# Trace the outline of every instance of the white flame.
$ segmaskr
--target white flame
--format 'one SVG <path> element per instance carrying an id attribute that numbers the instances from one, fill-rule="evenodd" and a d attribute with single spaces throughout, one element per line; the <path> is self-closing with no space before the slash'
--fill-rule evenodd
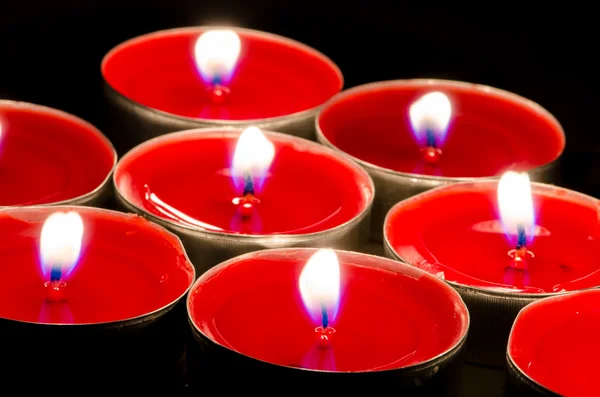
<path id="1" fill-rule="evenodd" d="M 452 107 L 449 99 L 443 92 L 431 92 L 421 97 L 410 106 L 409 113 L 410 121 L 414 132 L 418 139 L 422 139 L 426 137 L 427 130 L 431 130 L 435 135 L 438 140 L 443 140 L 445 136 L 452 114 Z"/>
<path id="2" fill-rule="evenodd" d="M 196 41 L 194 50 L 196 63 L 199 70 L 204 80 L 210 83 L 218 82 L 221 83 L 229 79 L 237 63 L 241 48 L 241 42 L 239 37 L 233 30 L 212 30 L 203 33 Z"/>
<path id="3" fill-rule="evenodd" d="M 498 184 L 497 193 L 500 215 L 503 223 L 508 232 L 516 235 L 519 225 L 527 230 L 534 228 L 534 216 L 533 201 L 530 180 L 527 173 L 519 173 L 510 171 L 503 174 Z"/>
<path id="4" fill-rule="evenodd" d="M 50 215 L 45 221 L 42 228 L 40 242 L 40 249 L 43 274 L 48 275 L 54 267 L 60 267 L 64 275 L 68 275 L 75 266 L 79 258 L 84 228 L 82 219 L 77 212 L 71 211 L 66 213 L 62 212 L 56 212 Z"/>
<path id="5" fill-rule="evenodd" d="M 242 132 L 238 139 L 233 159 L 232 167 L 234 175 L 250 175 L 257 178 L 262 177 L 269 168 L 273 160 L 275 154 L 275 150 L 274 146 L 262 132 L 258 127 L 249 127 Z"/>
<path id="6" fill-rule="evenodd" d="M 329 249 L 321 249 L 311 256 L 304 266 L 299 278 L 299 287 L 304 304 L 311 316 L 316 322 L 321 320 L 323 307 L 326 311 L 330 321 L 334 319 L 338 309 L 340 292 L 340 268 L 337 256 L 333 250 Z"/>

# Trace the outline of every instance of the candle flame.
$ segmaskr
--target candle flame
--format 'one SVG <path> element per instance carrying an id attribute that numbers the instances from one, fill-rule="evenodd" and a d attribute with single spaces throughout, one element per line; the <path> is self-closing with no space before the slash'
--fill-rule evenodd
<path id="1" fill-rule="evenodd" d="M 330 322 L 334 320 L 338 310 L 340 293 L 340 270 L 339 261 L 334 251 L 330 249 L 321 249 L 311 256 L 304 266 L 299 278 L 299 288 L 305 307 L 314 321 L 320 323 L 322 319 L 324 309 Z"/>
<path id="2" fill-rule="evenodd" d="M 501 219 L 507 234 L 516 235 L 520 227 L 528 231 L 535 230 L 535 224 L 532 193 L 530 180 L 527 173 L 519 173 L 510 171 L 503 174 L 498 184 L 497 193 L 499 207 Z M 527 235 L 532 236 L 535 234 L 531 232 Z"/>
<path id="3" fill-rule="evenodd" d="M 452 114 L 452 108 L 450 100 L 444 93 L 435 91 L 426 94 L 413 103 L 410 107 L 409 112 L 409 116 L 414 135 L 421 144 L 425 144 L 428 133 L 433 133 L 439 144 L 443 143 Z"/>
<path id="4" fill-rule="evenodd" d="M 233 30 L 212 30 L 202 33 L 196 42 L 194 51 L 196 63 L 202 78 L 207 82 L 211 84 L 222 84 L 227 82 L 231 77 L 237 63 L 241 48 L 241 42 L 239 37 Z"/>
<path id="5" fill-rule="evenodd" d="M 58 269 L 61 273 L 63 277 L 68 275 L 74 268 L 78 261 L 80 254 L 84 227 L 82 219 L 78 213 L 74 211 L 68 212 L 56 212 L 50 215 L 45 221 L 42 227 L 40 242 L 40 248 L 42 269 L 44 276 L 49 276 L 54 269 Z"/>
<path id="6" fill-rule="evenodd" d="M 264 178 L 274 158 L 275 152 L 274 146 L 258 127 L 249 127 L 242 132 L 238 140 L 236 146 L 232 164 L 232 176 L 243 177 L 249 176 L 259 182 Z"/>

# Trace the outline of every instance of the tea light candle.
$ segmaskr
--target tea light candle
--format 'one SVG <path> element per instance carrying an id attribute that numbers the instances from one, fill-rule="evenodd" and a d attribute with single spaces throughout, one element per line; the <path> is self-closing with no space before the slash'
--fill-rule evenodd
<path id="1" fill-rule="evenodd" d="M 76 384 L 99 384 L 99 387 L 144 390 L 152 383 L 152 388 L 160 388 L 170 377 L 183 351 L 183 343 L 175 340 L 180 325 L 171 319 L 178 301 L 186 294 L 194 279 L 194 270 L 176 236 L 138 216 L 85 207 L 25 207 L 0 210 L 0 266 L 6 280 L 0 292 L 0 321 L 3 337 L 0 343 L 4 365 L 4 384 L 19 383 L 35 374 L 36 382 L 43 389 L 56 386 L 62 393 L 69 393 Z M 73 382 L 57 382 L 66 375 L 73 378 Z"/>
<path id="2" fill-rule="evenodd" d="M 554 186 L 530 183 L 526 174 L 508 172 L 498 181 L 454 184 L 431 190 L 399 203 L 390 210 L 385 222 L 385 247 L 387 255 L 406 262 L 446 280 L 460 292 L 470 311 L 473 325 L 467 353 L 469 360 L 486 364 L 503 365 L 506 343 L 511 326 L 519 310 L 527 304 L 544 297 L 599 286 L 600 275 L 597 257 L 600 251 L 598 240 L 598 215 L 599 201 L 585 195 Z"/>
<path id="3" fill-rule="evenodd" d="M 317 137 L 320 142 L 350 155 L 369 171 L 378 190 L 373 210 L 373 238 L 380 241 L 384 217 L 392 206 L 399 201 L 431 188 L 454 182 L 497 177 L 507 170 L 528 171 L 536 181 L 545 181 L 551 178 L 551 167 L 560 156 L 565 146 L 565 136 L 560 125 L 551 114 L 537 104 L 511 93 L 482 85 L 440 80 L 400 80 L 368 84 L 347 90 L 330 100 L 317 117 Z"/>
<path id="4" fill-rule="evenodd" d="M 64 112 L 29 103 L 0 100 L 0 207 L 13 206 L 58 204 L 101 205 L 105 203 L 111 194 L 110 176 L 117 160 L 115 150 L 109 141 L 95 127 L 80 119 Z"/>
<path id="5" fill-rule="evenodd" d="M 598 338 L 600 327 L 600 316 L 598 312 L 598 304 L 600 297 L 600 290 L 589 290 L 540 300 L 525 307 L 518 315 L 509 338 L 507 354 L 511 388 L 520 395 L 555 396 L 590 396 L 595 394 L 598 388 L 596 364 L 600 349 Z"/>
<path id="6" fill-rule="evenodd" d="M 107 96 L 118 135 L 114 139 L 121 154 L 147 139 L 166 133 L 187 129 L 212 126 L 234 126 L 243 128 L 251 125 L 308 138 L 314 137 L 314 118 L 319 106 L 341 90 L 343 83 L 342 74 L 332 61 L 317 51 L 293 40 L 267 33 L 231 27 L 193 27 L 156 32 L 129 40 L 110 51 L 101 63 Z"/>
<path id="7" fill-rule="evenodd" d="M 262 131 L 254 126 L 245 130 L 227 129 L 199 129 L 170 134 L 156 138 L 138 146 L 119 161 L 114 176 L 117 199 L 122 207 L 144 215 L 180 235 L 199 274 L 219 262 L 253 250 L 291 246 L 309 246 L 357 249 L 368 236 L 369 216 L 374 193 L 372 181 L 368 174 L 350 159 L 316 143 L 292 136 Z"/>
<path id="8" fill-rule="evenodd" d="M 205 385 L 205 379 L 219 379 L 226 373 L 231 380 L 242 374 L 253 374 L 241 385 L 231 381 L 220 384 L 226 391 L 243 390 L 269 392 L 288 382 L 297 391 L 307 392 L 317 387 L 318 392 L 355 390 L 366 385 L 373 391 L 393 389 L 411 395 L 455 395 L 461 363 L 460 354 L 469 327 L 469 315 L 459 295 L 443 282 L 418 269 L 384 258 L 352 252 L 305 248 L 301 249 L 288 248 L 249 253 L 222 263 L 202 275 L 192 287 L 187 304 L 190 322 L 195 339 L 190 355 L 190 384 L 192 388 Z"/>

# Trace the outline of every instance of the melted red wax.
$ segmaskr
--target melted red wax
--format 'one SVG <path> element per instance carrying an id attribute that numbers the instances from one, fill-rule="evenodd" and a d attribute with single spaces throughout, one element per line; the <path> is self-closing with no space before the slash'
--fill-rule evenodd
<path id="1" fill-rule="evenodd" d="M 341 159 L 334 153 L 314 143 L 282 135 L 266 134 L 275 147 L 275 157 L 264 181 L 256 180 L 253 214 L 249 216 L 231 201 L 243 195 L 243 178 L 232 178 L 230 168 L 235 148 L 240 131 L 219 131 L 203 131 L 179 134 L 172 134 L 146 144 L 133 151 L 120 162 L 115 172 L 116 185 L 122 195 L 135 205 L 159 217 L 192 227 L 219 232 L 253 234 L 304 234 L 327 230 L 349 221 L 364 211 L 372 199 L 373 191 L 367 174 L 350 162 Z"/>
<path id="2" fill-rule="evenodd" d="M 600 266 L 597 259 L 600 254 L 600 242 L 599 203 L 596 199 L 548 185 L 532 185 L 537 226 L 536 234 L 527 246 L 528 251 L 534 253 L 534 258 L 527 258 L 526 271 L 511 271 L 512 260 L 508 253 L 516 247 L 516 236 L 505 235 L 499 216 L 497 201 L 497 182 L 483 182 L 474 184 L 454 184 L 422 194 L 399 204 L 390 211 L 385 227 L 385 232 L 390 245 L 399 256 L 415 266 L 453 282 L 480 287 L 509 289 L 515 292 L 534 293 L 568 291 L 600 286 Z"/>
<path id="3" fill-rule="evenodd" d="M 78 324 L 110 322 L 132 318 L 152 312 L 170 304 L 180 297 L 193 282 L 193 267 L 186 259 L 183 249 L 176 238 L 149 222 L 137 216 L 79 207 L 28 208 L 0 211 L 0 266 L 4 275 L 3 285 L 0 289 L 0 318 L 29 322 Z M 63 289 L 63 301 L 50 301 L 45 283 L 49 280 L 42 274 L 39 250 L 39 238 L 43 222 L 49 214 L 57 210 L 66 211 L 74 209 L 82 216 L 85 229 L 80 260 L 72 272 L 62 280 L 67 284 Z"/>
<path id="4" fill-rule="evenodd" d="M 44 204 L 73 199 L 91 192 L 98 188 L 109 175 L 116 160 L 112 147 L 97 129 L 76 117 L 55 110 L 24 103 L 0 102 L 0 206 L 10 206 Z"/>
<path id="5" fill-rule="evenodd" d="M 329 324 L 337 331 L 329 334 L 329 348 L 323 348 L 323 343 L 314 331 L 319 325 L 306 312 L 299 292 L 298 279 L 304 265 L 314 250 L 282 250 L 278 252 L 262 253 L 235 262 L 210 273 L 194 286 L 189 298 L 189 308 L 191 319 L 201 332 L 215 342 L 245 355 L 274 364 L 330 371 L 361 371 L 400 368 L 424 362 L 453 348 L 467 332 L 467 310 L 454 292 L 437 280 L 398 263 L 380 258 L 367 257 L 357 258 L 356 254 L 338 253 L 341 266 L 341 302 L 337 315 Z"/>
<path id="6" fill-rule="evenodd" d="M 600 354 L 600 310 L 598 306 L 600 291 L 587 291 L 544 300 L 530 306 L 521 312 L 513 328 L 509 342 L 508 351 L 511 358 L 517 367 L 537 383 L 563 396 L 595 396 L 600 385 L 597 375 L 598 358 Z"/>
<path id="7" fill-rule="evenodd" d="M 176 115 L 194 118 L 222 120 L 246 120 L 267 118 L 288 115 L 317 107 L 341 90 L 343 83 L 341 73 L 331 61 L 316 51 L 290 40 L 253 31 L 235 30 L 240 37 L 242 50 L 233 76 L 227 85 L 230 90 L 225 103 L 217 103 L 211 100 L 210 85 L 202 80 L 194 59 L 194 44 L 205 28 L 193 28 L 159 32 L 140 37 L 124 43 L 109 53 L 103 61 L 102 70 L 105 81 L 118 92 L 133 101 L 152 108 Z"/>
<path id="8" fill-rule="evenodd" d="M 522 101 L 485 91 L 474 85 L 461 85 L 439 82 L 432 84 L 420 82 L 410 82 L 403 84 L 389 82 L 358 91 L 349 91 L 329 104 L 319 116 L 318 123 L 323 134 L 333 145 L 360 160 L 388 169 L 402 172 L 435 176 L 458 177 L 478 177 L 498 175 L 507 170 L 528 170 L 551 162 L 559 157 L 565 147 L 565 138 L 559 123 Z M 443 153 L 437 165 L 429 165 L 424 158 L 419 145 L 414 137 L 408 114 L 410 105 L 423 95 L 432 91 L 442 91 L 451 99 L 453 114 L 445 140 L 441 146 Z"/>

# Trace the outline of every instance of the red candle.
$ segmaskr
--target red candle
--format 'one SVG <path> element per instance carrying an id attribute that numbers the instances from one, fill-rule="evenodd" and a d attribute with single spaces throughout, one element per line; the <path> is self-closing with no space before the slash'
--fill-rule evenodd
<path id="1" fill-rule="evenodd" d="M 195 27 L 162 31 L 138 37 L 121 44 L 107 54 L 102 63 L 102 73 L 110 92 L 110 100 L 116 104 L 127 120 L 133 120 L 140 131 L 122 131 L 128 134 L 141 134 L 140 139 L 178 130 L 213 125 L 235 125 L 239 126 L 258 125 L 263 128 L 309 137 L 314 135 L 314 118 L 317 108 L 342 89 L 343 83 L 342 74 L 333 62 L 317 51 L 293 40 L 267 33 L 238 28 Z"/>
<path id="2" fill-rule="evenodd" d="M 193 233 L 197 237 L 188 252 L 196 265 L 194 250 L 198 250 L 198 261 L 207 262 L 213 252 L 215 263 L 249 250 L 252 245 L 257 249 L 297 244 L 321 244 L 355 248 L 360 244 L 359 227 L 367 222 L 374 191 L 370 177 L 349 159 L 313 142 L 276 133 L 262 133 L 258 128 L 249 128 L 243 131 L 231 129 L 215 129 L 195 130 L 166 135 L 142 144 L 124 156 L 117 166 L 114 177 L 118 196 L 127 208 L 144 214 L 189 238 Z M 203 251 L 198 244 L 208 244 Z M 226 250 L 217 255 L 215 250 Z"/>
<path id="3" fill-rule="evenodd" d="M 374 207 L 373 230 L 380 232 L 385 214 L 398 201 L 434 187 L 468 178 L 495 177 L 508 170 L 531 171 L 538 176 L 561 155 L 565 145 L 565 138 L 562 128 L 552 115 L 535 103 L 511 93 L 481 85 L 439 80 L 407 80 L 374 83 L 350 89 L 338 95 L 328 103 L 319 115 L 317 121 L 318 138 L 322 142 L 350 155 L 368 170 L 375 182 L 379 194 Z"/>
<path id="4" fill-rule="evenodd" d="M 99 204 L 107 197 L 109 177 L 116 162 L 116 153 L 110 142 L 96 128 L 82 120 L 66 113 L 41 106 L 20 102 L 0 101 L 0 193 L 0 206 L 14 206 L 65 203 L 80 204 Z"/>
<path id="5" fill-rule="evenodd" d="M 232 351 L 255 360 L 280 367 L 301 368 L 316 371 L 347 373 L 385 372 L 389 375 L 398 369 L 414 368 L 413 377 L 417 377 L 418 367 L 454 351 L 466 336 L 469 321 L 467 311 L 458 294 L 438 280 L 417 269 L 379 257 L 341 251 L 306 249 L 280 249 L 246 254 L 221 264 L 202 275 L 192 288 L 188 301 L 188 311 L 193 329 L 212 349 Z M 232 372 L 241 369 L 232 361 Z M 299 377 L 307 371 L 298 371 Z M 446 367 L 438 362 L 439 368 Z"/>
<path id="6" fill-rule="evenodd" d="M 599 386 L 596 377 L 596 365 L 600 349 L 598 338 L 600 330 L 600 317 L 597 304 L 600 297 L 600 291 L 595 290 L 570 294 L 541 300 L 528 306 L 520 312 L 513 327 L 508 344 L 508 359 L 512 370 L 520 374 L 520 382 L 535 389 L 540 387 L 548 393 L 551 391 L 562 396 L 594 396 Z"/>
<path id="7" fill-rule="evenodd" d="M 32 207 L 0 211 L 1 261 L 5 273 L 10 279 L 0 291 L 0 318 L 20 322 L 51 324 L 92 324 L 121 322 L 138 318 L 168 307 L 184 295 L 194 279 L 194 270 L 189 262 L 178 238 L 159 227 L 137 216 L 84 207 L 60 207 Z"/>
<path id="8" fill-rule="evenodd" d="M 563 188 L 540 184 L 531 184 L 524 174 L 506 173 L 498 183 L 494 181 L 454 184 L 426 192 L 397 204 L 389 213 L 386 219 L 384 232 L 388 254 L 444 279 L 460 290 L 473 315 L 474 335 L 478 332 L 475 324 L 481 321 L 484 328 L 494 328 L 505 341 L 517 310 L 538 298 L 554 294 L 600 286 L 600 274 L 597 260 L 600 250 L 596 237 L 598 232 L 597 218 L 598 200 Z M 501 341 L 495 346 L 488 340 L 490 347 L 504 349 L 505 343 Z"/>

